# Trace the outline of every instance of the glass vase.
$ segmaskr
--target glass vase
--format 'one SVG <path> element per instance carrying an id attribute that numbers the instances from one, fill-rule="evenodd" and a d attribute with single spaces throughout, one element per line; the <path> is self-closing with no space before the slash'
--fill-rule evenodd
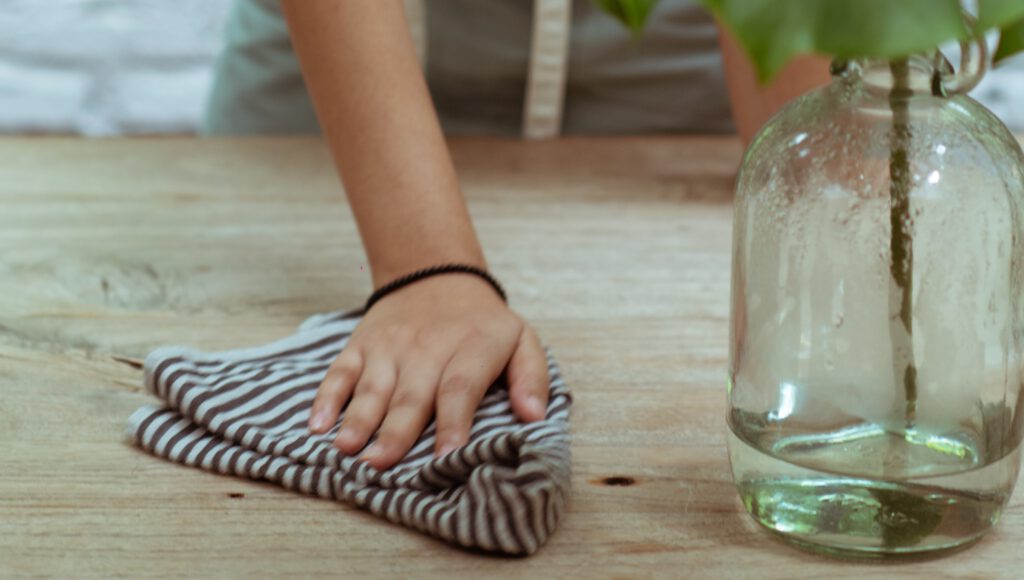
<path id="1" fill-rule="evenodd" d="M 939 52 L 891 61 L 865 59 L 834 63 L 832 83 L 792 102 L 763 128 L 744 155 L 735 197 L 728 412 L 730 463 L 742 502 L 755 521 L 797 544 L 840 555 L 883 556 L 951 549 L 977 539 L 995 525 L 1012 492 L 1020 465 L 1022 285 L 1024 280 L 1024 155 L 1014 137 L 994 115 L 965 94 L 984 73 L 985 49 L 979 40 L 964 45 L 964 62 L 957 73 Z"/>

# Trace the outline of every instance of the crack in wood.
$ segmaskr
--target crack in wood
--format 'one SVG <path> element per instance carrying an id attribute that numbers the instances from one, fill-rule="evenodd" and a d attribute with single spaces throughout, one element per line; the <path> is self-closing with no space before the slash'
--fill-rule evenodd
<path id="1" fill-rule="evenodd" d="M 136 369 L 142 369 L 144 365 L 143 360 L 134 358 L 120 356 L 118 355 L 111 355 L 111 359 L 115 361 Z"/>

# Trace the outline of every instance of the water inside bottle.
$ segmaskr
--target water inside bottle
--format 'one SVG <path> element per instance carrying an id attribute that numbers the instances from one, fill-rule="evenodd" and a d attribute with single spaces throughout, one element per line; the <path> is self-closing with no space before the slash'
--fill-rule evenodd
<path id="1" fill-rule="evenodd" d="M 922 429 L 902 429 L 871 423 L 852 424 L 827 433 L 764 435 L 765 418 L 735 411 L 730 415 L 729 453 L 735 481 L 744 506 L 758 523 L 804 547 L 839 555 L 872 557 L 943 550 L 973 542 L 996 524 L 1014 486 L 1019 467 L 1019 456 L 1015 447 L 995 456 L 982 447 L 986 441 L 967 430 L 960 433 L 931 433 Z"/>

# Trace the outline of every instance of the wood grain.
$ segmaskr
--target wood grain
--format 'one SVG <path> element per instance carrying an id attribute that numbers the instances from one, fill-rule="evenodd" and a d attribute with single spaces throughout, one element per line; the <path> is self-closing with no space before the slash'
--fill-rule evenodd
<path id="1" fill-rule="evenodd" d="M 310 313 L 360 304 L 371 287 L 358 237 L 324 146 L 316 139 L 195 140 L 191 139 L 76 140 L 0 139 L 0 533 L 0 577 L 32 576 L 103 577 L 381 576 L 704 577 L 710 578 L 1017 577 L 1024 518 L 1019 492 L 997 530 L 968 551 L 909 564 L 858 564 L 826 559 L 791 548 L 756 527 L 744 516 L 731 482 L 724 446 L 731 188 L 741 149 L 735 140 L 704 138 L 580 139 L 538 143 L 475 139 L 452 141 L 465 192 L 493 271 L 508 289 L 512 306 L 529 320 L 554 352 L 574 393 L 574 486 L 570 510 L 551 542 L 532 558 L 511 559 L 467 553 L 337 504 L 284 491 L 267 484 L 214 475 L 159 460 L 124 443 L 122 433 L 128 414 L 153 398 L 142 392 L 139 362 L 152 347 L 173 343 L 217 350 L 261 343 L 286 335 Z"/>

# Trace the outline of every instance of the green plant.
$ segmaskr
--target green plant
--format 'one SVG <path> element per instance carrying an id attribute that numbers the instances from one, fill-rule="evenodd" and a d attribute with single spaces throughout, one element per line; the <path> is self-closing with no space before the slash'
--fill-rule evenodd
<path id="1" fill-rule="evenodd" d="M 617 19 L 621 22 L 637 36 L 641 33 L 653 7 L 657 2 L 657 0 L 594 0 L 603 10 Z"/>
<path id="2" fill-rule="evenodd" d="M 1024 0 L 977 0 L 978 20 L 974 30 L 969 30 L 963 20 L 960 0 L 699 0 L 731 31 L 752 61 L 761 82 L 768 82 L 794 55 L 814 53 L 843 58 L 871 57 L 893 59 L 932 49 L 949 40 L 962 39 L 996 28 L 1001 29 L 1001 42 L 994 58 L 998 61 L 1024 51 Z M 642 30 L 658 0 L 596 0 L 599 6 L 638 35 Z"/>

